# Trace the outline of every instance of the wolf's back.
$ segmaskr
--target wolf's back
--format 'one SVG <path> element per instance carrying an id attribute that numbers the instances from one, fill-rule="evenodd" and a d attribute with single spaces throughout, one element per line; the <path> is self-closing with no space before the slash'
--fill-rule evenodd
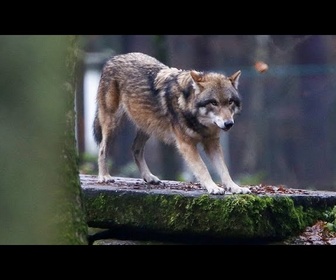
<path id="1" fill-rule="evenodd" d="M 145 87 L 145 86 L 153 83 L 156 76 L 159 71 L 163 69 L 168 67 L 156 59 L 143 53 L 136 53 L 130 53 L 118 55 L 114 56 L 107 61 L 103 69 L 101 80 L 101 83 L 109 84 L 109 86 L 106 86 L 105 91 L 109 89 L 113 83 L 118 86 L 119 89 L 122 90 L 124 84 L 128 87 Z"/>
<path id="2" fill-rule="evenodd" d="M 97 108 L 93 125 L 93 135 L 96 142 L 98 145 L 102 140 L 102 130 L 99 116 L 105 115 L 112 112 L 107 107 L 107 102 L 110 102 L 119 105 L 121 95 L 126 94 L 129 103 L 136 102 L 137 104 L 142 103 L 149 107 L 155 108 L 159 105 L 156 99 L 147 99 L 149 95 L 153 96 L 157 96 L 158 90 L 155 84 L 155 80 L 159 72 L 163 69 L 168 69 L 170 68 L 153 57 L 152 57 L 142 53 L 135 52 L 131 53 L 116 55 L 107 60 L 103 68 L 98 88 L 97 97 Z M 166 84 L 160 86 L 167 86 Z"/>

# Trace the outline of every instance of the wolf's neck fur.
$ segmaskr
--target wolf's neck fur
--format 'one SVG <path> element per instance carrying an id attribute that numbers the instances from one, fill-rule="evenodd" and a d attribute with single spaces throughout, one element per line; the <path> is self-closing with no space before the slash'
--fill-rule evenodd
<path id="1" fill-rule="evenodd" d="M 186 126 L 193 131 L 201 135 L 207 132 L 207 127 L 199 122 L 197 115 L 198 110 L 195 108 L 194 99 L 195 88 L 193 85 L 193 81 L 189 70 L 180 70 L 176 68 L 163 68 L 158 74 L 155 81 L 156 88 L 163 88 L 170 89 L 177 86 L 178 90 L 169 92 L 168 94 L 172 99 L 166 99 L 167 102 L 174 102 L 173 99 L 176 98 L 178 105 L 179 111 L 172 114 L 174 115 L 179 114 L 183 117 L 179 121 L 185 122 Z M 180 93 L 173 98 L 170 94 L 173 92 L 176 93 Z M 170 83 L 170 87 L 166 86 Z"/>
<path id="2" fill-rule="evenodd" d="M 207 129 L 207 127 L 200 123 L 198 120 L 197 116 L 190 111 L 185 111 L 187 112 L 183 112 L 182 114 L 186 123 L 187 127 L 196 132 L 200 134 L 203 134 Z"/>

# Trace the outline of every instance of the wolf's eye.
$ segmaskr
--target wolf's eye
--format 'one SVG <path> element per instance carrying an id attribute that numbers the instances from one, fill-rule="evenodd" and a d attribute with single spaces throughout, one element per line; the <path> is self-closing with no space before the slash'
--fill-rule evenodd
<path id="1" fill-rule="evenodd" d="M 235 102 L 234 101 L 233 99 L 229 99 L 228 104 L 231 105 Z"/>
<path id="2" fill-rule="evenodd" d="M 218 102 L 215 100 L 211 100 L 209 103 L 214 106 L 218 106 Z"/>

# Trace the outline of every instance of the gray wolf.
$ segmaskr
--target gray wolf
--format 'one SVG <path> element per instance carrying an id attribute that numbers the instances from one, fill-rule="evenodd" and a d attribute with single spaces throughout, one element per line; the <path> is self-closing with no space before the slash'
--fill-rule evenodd
<path id="1" fill-rule="evenodd" d="M 110 142 L 122 117 L 126 114 L 136 127 L 136 135 L 132 147 L 133 156 L 143 180 L 152 184 L 160 184 L 160 179 L 151 173 L 144 156 L 144 146 L 150 136 L 154 136 L 168 144 L 174 144 L 203 188 L 211 194 L 223 194 L 227 191 L 233 193 L 250 193 L 249 188 L 238 186 L 231 178 L 224 160 L 223 152 L 220 143 L 220 132 L 230 130 L 234 124 L 234 117 L 241 109 L 241 100 L 237 90 L 241 70 L 228 77 L 220 73 L 204 72 L 193 70 L 181 70 L 167 66 L 156 59 L 143 53 L 134 52 L 114 56 L 107 60 L 103 68 L 98 88 L 96 101 L 97 107 L 93 128 L 94 138 L 99 146 L 98 165 L 99 172 L 98 177 L 99 182 L 108 182 L 114 179 L 109 173 L 106 161 Z M 207 168 L 198 151 L 197 144 L 201 144 L 212 162 L 221 179 L 221 187 L 213 181 Z"/>

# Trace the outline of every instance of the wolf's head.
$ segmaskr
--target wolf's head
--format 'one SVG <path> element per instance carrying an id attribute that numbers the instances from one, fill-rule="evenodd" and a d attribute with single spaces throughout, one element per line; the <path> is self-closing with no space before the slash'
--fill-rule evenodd
<path id="1" fill-rule="evenodd" d="M 204 126 L 209 127 L 217 126 L 225 131 L 229 130 L 234 125 L 234 115 L 241 111 L 241 100 L 238 91 L 238 86 L 239 78 L 241 74 L 240 70 L 229 77 L 218 73 L 205 73 L 192 70 L 190 72 L 193 82 L 193 86 L 195 90 L 195 108 L 197 111 L 199 122 L 203 124 Z"/>

